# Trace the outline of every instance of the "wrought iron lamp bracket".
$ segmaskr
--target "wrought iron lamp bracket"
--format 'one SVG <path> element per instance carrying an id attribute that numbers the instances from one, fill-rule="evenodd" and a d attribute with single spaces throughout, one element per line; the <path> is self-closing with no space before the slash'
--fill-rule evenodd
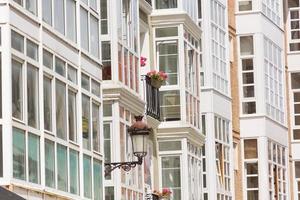
<path id="1" fill-rule="evenodd" d="M 110 175 L 113 170 L 118 169 L 122 169 L 127 172 L 134 168 L 138 165 L 142 165 L 143 161 L 143 157 L 141 156 L 137 156 L 138 160 L 137 161 L 127 162 L 119 162 L 107 163 L 103 164 L 105 165 L 105 177 Z"/>

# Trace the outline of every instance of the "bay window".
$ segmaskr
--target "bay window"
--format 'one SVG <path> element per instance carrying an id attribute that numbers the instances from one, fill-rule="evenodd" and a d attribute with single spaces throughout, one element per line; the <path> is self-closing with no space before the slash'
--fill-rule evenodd
<path id="1" fill-rule="evenodd" d="M 67 130 L 66 123 L 67 125 L 66 114 L 66 86 L 63 82 L 56 80 L 56 136 L 60 138 L 66 140 Z"/>
<path id="2" fill-rule="evenodd" d="M 180 160 L 180 156 L 168 156 L 164 157 L 161 157 L 162 183 L 162 187 L 165 188 L 170 188 L 172 192 L 173 200 L 181 200 L 181 174 L 180 165 L 181 167 Z"/>
<path id="3" fill-rule="evenodd" d="M 243 96 L 242 105 L 242 113 L 245 114 L 255 114 L 256 112 L 255 90 L 255 76 L 254 69 L 255 71 L 254 62 L 254 49 L 253 36 L 241 36 L 240 39 L 240 56 L 242 68 L 242 92 Z"/>
<path id="4" fill-rule="evenodd" d="M 59 144 L 57 144 L 57 188 L 60 190 L 64 191 L 68 191 L 68 168 L 67 159 L 68 161 L 67 153 L 67 149 L 66 147 Z"/>
<path id="5" fill-rule="evenodd" d="M 257 139 L 246 139 L 248 140 L 244 140 L 244 156 L 245 176 L 246 182 L 247 200 L 257 200 L 259 196 L 259 181 L 258 164 L 258 160 Z"/>
<path id="6" fill-rule="evenodd" d="M 19 62 L 15 60 L 12 60 L 12 113 L 13 117 L 14 117 L 20 120 L 23 120 L 23 88 L 22 63 Z"/>
<path id="7" fill-rule="evenodd" d="M 39 98 L 38 100 L 39 95 L 38 88 L 39 83 L 38 82 L 38 69 L 35 67 L 29 64 L 27 64 L 27 115 L 28 125 L 32 127 L 37 128 L 39 127 L 39 122 L 38 124 L 39 118 L 39 113 L 38 104 Z"/>
<path id="8" fill-rule="evenodd" d="M 156 0 L 155 5 L 156 5 L 156 9 L 166 9 L 177 8 L 177 0 Z"/>

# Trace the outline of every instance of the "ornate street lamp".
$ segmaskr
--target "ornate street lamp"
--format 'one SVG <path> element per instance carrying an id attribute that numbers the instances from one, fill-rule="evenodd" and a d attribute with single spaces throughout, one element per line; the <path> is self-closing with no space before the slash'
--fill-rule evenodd
<path id="1" fill-rule="evenodd" d="M 124 170 L 125 171 L 129 171 L 134 168 L 137 166 L 135 165 L 140 165 L 143 163 L 143 159 L 147 154 L 147 146 L 150 133 L 152 129 L 148 127 L 146 123 L 142 121 L 143 117 L 144 116 L 135 116 L 135 118 L 136 122 L 129 128 L 127 130 L 131 138 L 132 144 L 133 155 L 137 157 L 137 161 L 125 162 L 121 162 L 105 163 L 105 176 L 106 176 L 110 175 L 112 171 L 118 168 L 120 169 L 120 168 Z"/>

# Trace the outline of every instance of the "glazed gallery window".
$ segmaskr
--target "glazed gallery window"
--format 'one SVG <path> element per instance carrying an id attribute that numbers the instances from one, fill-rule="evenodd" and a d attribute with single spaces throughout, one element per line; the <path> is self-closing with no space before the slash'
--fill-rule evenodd
<path id="1" fill-rule="evenodd" d="M 180 92 L 176 90 L 172 91 L 161 91 L 160 94 L 160 101 L 161 117 L 163 121 L 178 121 L 181 119 L 180 104 Z"/>
<path id="2" fill-rule="evenodd" d="M 256 112 L 255 91 L 255 86 L 254 65 L 254 55 L 253 36 L 241 36 L 240 39 L 240 54 L 242 73 L 242 87 L 243 95 L 242 106 L 242 110 L 243 114 L 255 114 Z"/>
<path id="3" fill-rule="evenodd" d="M 39 93 L 38 92 L 38 69 L 33 66 L 29 64 L 27 64 L 27 117 L 28 125 L 34 127 L 34 128 L 38 128 L 39 127 L 38 120 L 39 115 L 38 102 Z"/>
<path id="4" fill-rule="evenodd" d="M 73 0 L 42 0 L 43 21 L 52 26 L 54 26 L 55 30 L 66 36 L 66 37 L 74 42 L 76 42 L 77 38 L 76 31 L 76 2 Z"/>
<path id="5" fill-rule="evenodd" d="M 247 200 L 257 200 L 259 195 L 259 183 L 258 164 L 257 144 L 257 139 L 246 139 L 248 140 L 244 140 L 244 158 L 245 174 L 246 184 L 247 196 Z"/>
<path id="6" fill-rule="evenodd" d="M 51 82 L 52 82 L 51 78 L 44 76 L 43 86 L 44 90 L 44 129 L 50 131 L 52 131 L 52 86 Z"/>
<path id="7" fill-rule="evenodd" d="M 85 50 L 89 52 L 98 59 L 99 57 L 99 20 L 87 10 L 85 8 L 81 7 L 80 8 L 80 20 L 81 40 L 81 47 Z"/>
<path id="8" fill-rule="evenodd" d="M 53 188 L 55 188 L 55 145 L 54 147 L 55 143 L 49 140 L 45 140 L 45 182 L 46 186 Z"/>
<path id="9" fill-rule="evenodd" d="M 12 60 L 12 113 L 13 117 L 19 119 L 19 120 L 23 120 L 23 105 L 24 101 L 23 96 L 23 82 L 22 63 L 18 62 L 19 61 Z"/>
<path id="10" fill-rule="evenodd" d="M 165 188 L 170 188 L 172 191 L 173 200 L 180 200 L 181 198 L 181 182 L 180 157 L 178 156 L 170 156 L 166 157 L 161 157 L 161 161 L 162 179 L 162 187 Z"/>
<path id="11" fill-rule="evenodd" d="M 291 86 L 293 94 L 293 107 L 294 115 L 293 113 L 294 122 L 293 139 L 296 140 L 300 140 L 300 73 L 291 73 Z"/>
<path id="12" fill-rule="evenodd" d="M 178 45 L 177 42 L 159 42 L 158 41 L 157 46 L 158 65 L 160 71 L 165 71 L 168 76 L 167 80 L 166 81 L 166 85 L 177 85 L 178 83 L 178 48 L 177 50 Z"/>
<path id="13" fill-rule="evenodd" d="M 37 0 L 15 0 L 13 1 L 20 5 L 26 8 L 26 10 L 30 12 L 35 15 L 37 14 Z"/>
<path id="14" fill-rule="evenodd" d="M 57 153 L 56 151 L 57 157 L 57 188 L 60 190 L 64 191 L 68 191 L 68 166 L 67 159 L 68 161 L 67 154 L 67 148 L 64 146 L 57 144 Z"/>
<path id="15" fill-rule="evenodd" d="M 156 0 L 156 9 L 164 9 L 177 8 L 177 0 Z"/>
<path id="16" fill-rule="evenodd" d="M 295 172 L 295 176 L 296 182 L 297 194 L 299 200 L 300 198 L 300 161 L 296 161 L 294 162 Z"/>
<path id="17" fill-rule="evenodd" d="M 40 183 L 40 154 L 39 156 L 40 148 L 40 140 L 39 136 L 37 136 L 31 133 L 27 133 L 25 131 L 19 129 L 13 128 L 13 176 L 14 178 L 38 184 Z M 28 160 L 28 161 L 26 165 L 26 160 Z M 27 149 L 26 151 L 26 147 L 27 145 Z"/>
<path id="18" fill-rule="evenodd" d="M 238 10 L 241 11 L 251 11 L 252 9 L 252 0 L 239 0 L 238 3 Z"/>
<path id="19" fill-rule="evenodd" d="M 56 122 L 56 136 L 60 138 L 66 140 L 67 136 L 67 126 L 66 121 L 67 123 L 66 108 L 66 86 L 63 82 L 56 80 Z"/>
<path id="20" fill-rule="evenodd" d="M 82 129 L 83 147 L 86 149 L 90 150 L 91 148 L 91 141 L 90 137 L 91 133 L 90 126 L 91 119 L 90 114 L 90 100 L 88 96 L 84 95 L 82 95 Z"/>

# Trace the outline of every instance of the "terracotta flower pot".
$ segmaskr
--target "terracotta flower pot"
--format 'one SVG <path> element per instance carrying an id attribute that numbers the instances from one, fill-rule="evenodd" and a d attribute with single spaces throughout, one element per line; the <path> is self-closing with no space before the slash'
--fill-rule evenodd
<path id="1" fill-rule="evenodd" d="M 164 81 L 162 81 L 155 79 L 151 79 L 151 85 L 156 88 L 160 88 L 163 82 Z"/>

